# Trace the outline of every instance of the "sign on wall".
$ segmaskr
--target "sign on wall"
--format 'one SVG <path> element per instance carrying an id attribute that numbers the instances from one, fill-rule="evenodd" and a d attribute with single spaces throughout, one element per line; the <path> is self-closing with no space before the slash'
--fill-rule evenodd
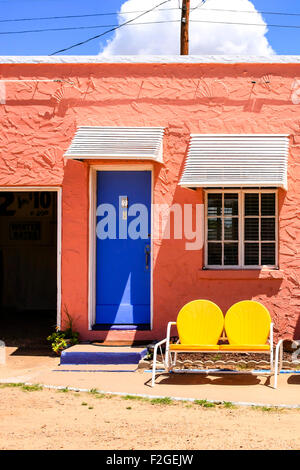
<path id="1" fill-rule="evenodd" d="M 53 196 L 51 192 L 0 192 L 0 216 L 9 217 L 49 217 L 53 216 Z"/>

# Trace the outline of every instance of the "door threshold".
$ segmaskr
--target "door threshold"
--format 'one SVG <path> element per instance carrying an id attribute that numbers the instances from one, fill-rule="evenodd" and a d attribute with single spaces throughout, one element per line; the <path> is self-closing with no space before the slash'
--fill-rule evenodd
<path id="1" fill-rule="evenodd" d="M 104 331 L 111 330 L 115 330 L 119 331 L 128 330 L 142 331 L 151 330 L 150 324 L 95 324 L 92 326 L 92 330 L 99 331 L 103 330 Z"/>

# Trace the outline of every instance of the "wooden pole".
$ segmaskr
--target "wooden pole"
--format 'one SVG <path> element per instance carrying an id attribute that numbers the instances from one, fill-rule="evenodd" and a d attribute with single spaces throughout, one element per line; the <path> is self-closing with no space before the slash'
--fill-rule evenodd
<path id="1" fill-rule="evenodd" d="M 190 0 L 182 0 L 182 4 L 181 25 L 181 47 L 180 54 L 183 55 L 188 55 L 189 53 L 189 24 L 190 4 Z"/>

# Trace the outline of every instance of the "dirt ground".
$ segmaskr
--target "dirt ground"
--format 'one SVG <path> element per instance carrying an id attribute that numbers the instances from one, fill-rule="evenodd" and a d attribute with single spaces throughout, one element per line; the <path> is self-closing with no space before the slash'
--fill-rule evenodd
<path id="1" fill-rule="evenodd" d="M 300 410 L 280 410 L 273 408 L 264 408 L 234 407 L 230 404 L 210 407 L 206 401 L 197 404 L 172 402 L 161 403 L 154 400 L 136 399 L 128 397 L 119 397 L 80 392 L 43 390 L 24 390 L 24 386 L 11 386 L 2 384 L 0 390 L 0 449 L 129 449 L 174 449 L 178 450 L 211 449 L 300 449 Z"/>

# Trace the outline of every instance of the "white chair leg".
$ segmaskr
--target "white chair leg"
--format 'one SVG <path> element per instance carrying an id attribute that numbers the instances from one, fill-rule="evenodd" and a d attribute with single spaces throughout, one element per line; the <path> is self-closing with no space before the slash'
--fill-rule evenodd
<path id="1" fill-rule="evenodd" d="M 281 366 L 279 370 L 279 353 L 282 358 L 283 344 L 283 340 L 279 340 L 279 341 L 276 346 L 275 355 L 275 361 L 274 380 L 274 389 L 278 388 L 277 387 L 278 379 L 278 375 L 280 371 L 281 368 Z M 281 363 L 280 365 L 282 365 L 282 360 Z"/>
<path id="2" fill-rule="evenodd" d="M 270 352 L 270 371 L 272 372 L 274 368 L 274 354 L 273 347 Z"/>
<path id="3" fill-rule="evenodd" d="M 157 356 L 157 349 L 158 349 L 155 345 L 154 350 L 153 358 L 152 373 L 152 377 L 151 386 L 154 387 L 155 385 L 156 366 Z"/>

